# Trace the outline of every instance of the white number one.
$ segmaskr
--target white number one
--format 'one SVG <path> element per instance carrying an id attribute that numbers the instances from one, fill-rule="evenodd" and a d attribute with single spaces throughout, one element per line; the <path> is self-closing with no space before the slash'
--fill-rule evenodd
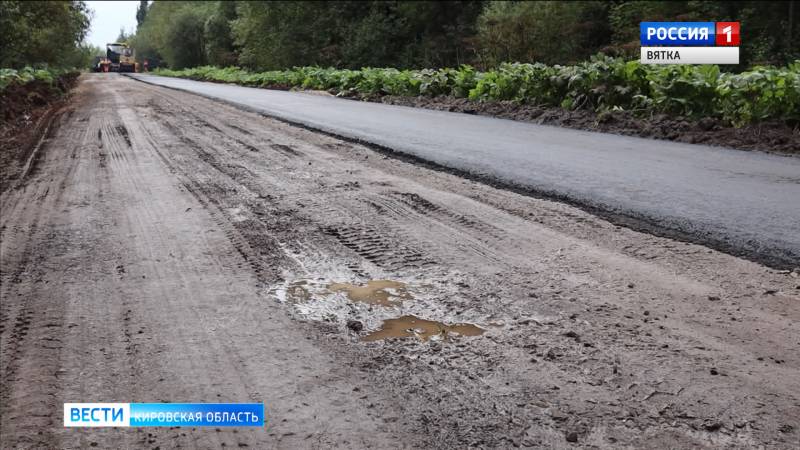
<path id="1" fill-rule="evenodd" d="M 727 26 L 722 29 L 723 33 L 727 35 L 727 41 L 728 43 L 732 42 L 732 36 L 731 38 L 732 32 L 732 26 Z"/>

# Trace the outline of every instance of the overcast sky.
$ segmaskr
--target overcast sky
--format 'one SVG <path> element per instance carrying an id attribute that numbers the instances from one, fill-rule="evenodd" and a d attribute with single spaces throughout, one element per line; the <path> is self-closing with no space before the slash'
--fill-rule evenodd
<path id="1" fill-rule="evenodd" d="M 131 33 L 135 31 L 136 27 L 136 11 L 139 1 L 87 1 L 86 3 L 94 12 L 90 31 L 87 37 L 87 41 L 91 44 L 104 48 L 107 43 L 114 42 L 118 35 L 121 27 L 125 27 L 126 33 Z"/>

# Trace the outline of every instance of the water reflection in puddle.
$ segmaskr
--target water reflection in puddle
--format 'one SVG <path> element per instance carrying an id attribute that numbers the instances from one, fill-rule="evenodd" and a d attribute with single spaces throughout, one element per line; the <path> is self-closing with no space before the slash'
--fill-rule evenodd
<path id="1" fill-rule="evenodd" d="M 344 321 L 352 316 L 352 303 L 362 303 L 371 307 L 362 309 L 363 314 L 372 314 L 374 305 L 389 308 L 403 307 L 405 301 L 417 300 L 413 306 L 423 307 L 426 295 L 425 291 L 434 289 L 431 284 L 415 285 L 412 291 L 419 295 L 416 299 L 406 283 L 392 280 L 371 280 L 364 283 L 327 282 L 320 279 L 315 280 L 299 280 L 285 284 L 282 288 L 276 288 L 273 292 L 280 301 L 292 304 L 300 314 L 315 320 Z M 417 338 L 423 341 L 434 339 L 447 339 L 454 336 L 477 336 L 483 334 L 485 330 L 473 324 L 461 323 L 448 325 L 442 322 L 422 319 L 413 315 L 405 315 L 401 317 L 384 320 L 380 328 L 362 337 L 361 341 L 374 341 L 392 338 Z M 391 311 L 378 308 L 374 314 L 383 314 Z M 489 326 L 502 326 L 502 322 L 498 324 L 492 321 Z M 420 291 L 421 287 L 427 288 Z"/>
<path id="2" fill-rule="evenodd" d="M 472 324 L 461 324 L 447 325 L 441 322 L 425 320 L 412 315 L 408 315 L 398 318 L 385 320 L 379 330 L 373 332 L 361 339 L 364 341 L 373 341 L 391 338 L 416 337 L 424 341 L 436 336 L 445 339 L 451 335 L 462 336 L 478 336 L 486 331 Z"/>
<path id="3" fill-rule="evenodd" d="M 363 285 L 357 285 L 346 283 L 332 283 L 328 285 L 328 289 L 332 292 L 344 292 L 351 301 L 366 303 L 372 305 L 391 306 L 399 306 L 403 300 L 409 300 L 414 299 L 407 290 L 405 283 L 389 280 L 372 280 Z"/>
<path id="4" fill-rule="evenodd" d="M 286 297 L 294 302 L 308 302 L 311 298 L 311 294 L 307 287 L 307 281 L 302 280 L 291 283 L 287 286 L 286 291 Z"/>

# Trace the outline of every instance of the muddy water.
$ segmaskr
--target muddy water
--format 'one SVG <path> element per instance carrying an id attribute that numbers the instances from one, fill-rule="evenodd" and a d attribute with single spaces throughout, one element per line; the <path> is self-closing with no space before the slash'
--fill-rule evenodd
<path id="1" fill-rule="evenodd" d="M 328 289 L 332 292 L 344 292 L 351 301 L 366 303 L 371 305 L 392 306 L 399 306 L 403 300 L 410 300 L 413 298 L 406 288 L 406 284 L 401 282 L 389 280 L 372 280 L 361 286 L 347 283 L 332 283 L 328 285 Z"/>
<path id="2" fill-rule="evenodd" d="M 307 283 L 304 279 L 300 281 L 294 282 L 289 285 L 286 290 L 286 294 L 287 298 L 291 299 L 296 302 L 306 302 L 311 299 L 311 295 L 307 287 Z"/>
<path id="3" fill-rule="evenodd" d="M 401 306 L 404 301 L 413 300 L 413 296 L 408 290 L 406 283 L 392 280 L 371 280 L 363 284 L 357 284 L 333 282 L 328 284 L 323 288 L 313 281 L 301 280 L 289 284 L 286 288 L 286 298 L 294 303 L 307 303 L 316 297 L 322 302 L 311 302 L 322 306 L 329 294 L 342 293 L 347 297 L 348 301 L 386 307 L 394 307 Z M 463 323 L 448 325 L 442 322 L 422 319 L 412 315 L 407 315 L 397 318 L 384 320 L 379 329 L 363 337 L 361 341 L 373 341 L 391 338 L 401 338 L 416 337 L 423 341 L 433 338 L 447 339 L 452 336 L 477 336 L 483 334 L 485 330 L 472 324 Z"/>
<path id="4" fill-rule="evenodd" d="M 394 319 L 385 320 L 381 328 L 362 338 L 363 341 L 373 341 L 398 337 L 417 337 L 422 340 L 425 341 L 435 336 L 446 338 L 452 335 L 463 336 L 474 336 L 481 335 L 485 330 L 471 324 L 461 324 L 447 325 L 441 322 L 426 320 L 410 315 Z"/>

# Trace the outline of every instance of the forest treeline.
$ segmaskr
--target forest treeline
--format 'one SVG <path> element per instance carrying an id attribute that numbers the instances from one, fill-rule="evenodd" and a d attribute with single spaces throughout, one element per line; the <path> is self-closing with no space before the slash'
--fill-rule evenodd
<path id="1" fill-rule="evenodd" d="M 140 6 L 140 26 L 131 40 L 140 55 L 176 69 L 206 65 L 243 67 L 255 70 L 270 70 L 301 66 L 318 66 L 356 69 L 364 67 L 427 68 L 452 67 L 468 64 L 481 68 L 495 67 L 502 62 L 540 62 L 548 64 L 568 64 L 578 62 L 600 52 L 613 56 L 638 57 L 640 21 L 741 21 L 743 67 L 755 64 L 784 64 L 800 58 L 799 8 L 789 1 L 616 1 L 311 1 L 234 2 L 156 1 Z"/>
<path id="2" fill-rule="evenodd" d="M 0 68 L 20 69 L 26 66 L 57 68 L 85 67 L 98 50 L 84 42 L 90 26 L 91 12 L 84 1 L 28 1 L 4 0 L 0 3 Z"/>
<path id="3" fill-rule="evenodd" d="M 267 1 L 142 1 L 136 15 L 138 26 L 134 34 L 120 36 L 136 47 L 138 59 L 176 69 L 206 65 L 242 67 L 253 70 L 270 70 L 301 66 L 317 66 L 342 68 L 391 67 L 402 69 L 453 67 L 466 64 L 485 69 L 498 66 L 502 62 L 569 64 L 579 62 L 598 52 L 612 56 L 637 57 L 639 44 L 638 25 L 640 21 L 741 21 L 743 68 L 755 64 L 784 64 L 800 58 L 800 8 L 790 1 L 613 1 Z M 84 43 L 92 13 L 83 1 L 25 1 L 5 0 L 0 3 L 0 67 L 20 68 L 24 66 L 68 67 L 85 65 L 98 50 Z"/>

